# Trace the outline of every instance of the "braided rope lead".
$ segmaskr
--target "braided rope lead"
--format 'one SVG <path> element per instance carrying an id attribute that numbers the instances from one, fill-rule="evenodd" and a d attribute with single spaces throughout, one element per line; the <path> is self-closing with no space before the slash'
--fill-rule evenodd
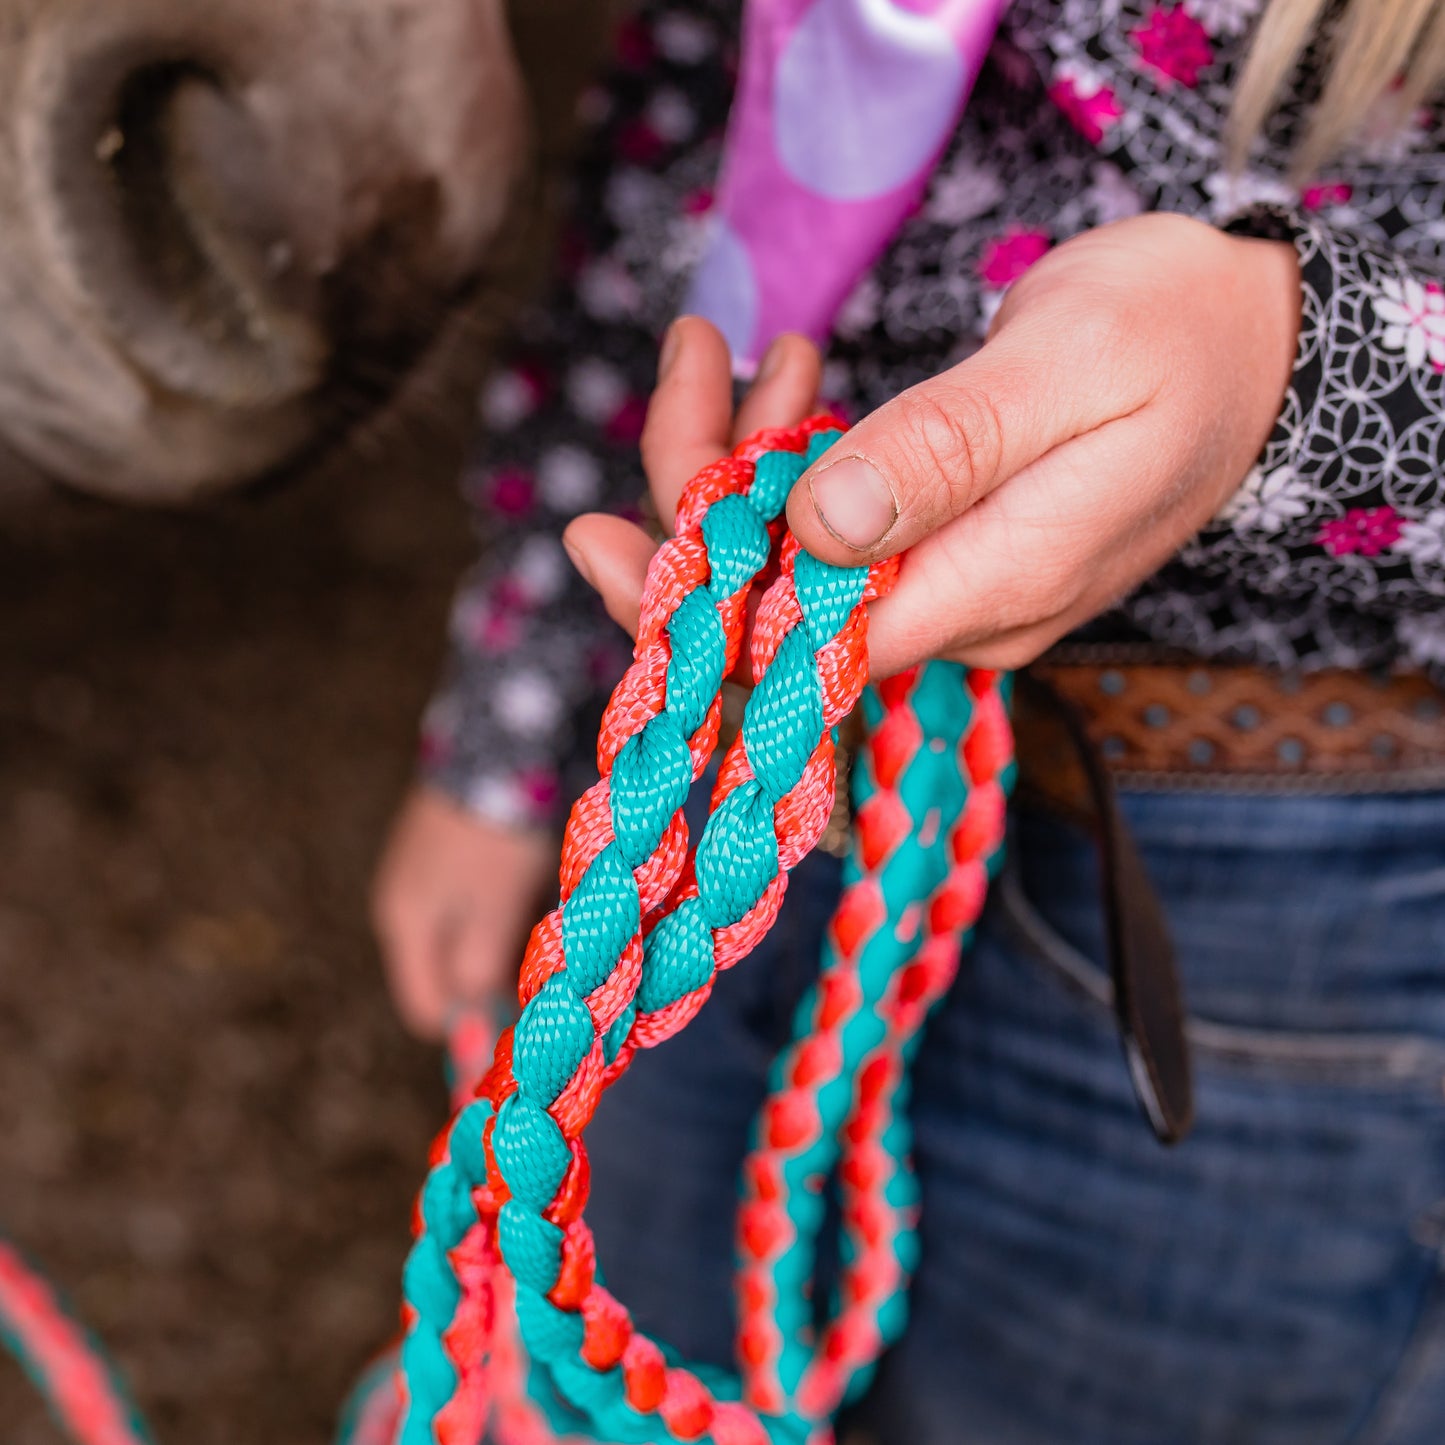
<path id="1" fill-rule="evenodd" d="M 1010 743 L 997 680 L 937 665 L 880 688 L 868 703 L 874 730 L 860 781 L 862 865 L 841 900 L 820 985 L 800 1013 L 800 1040 L 781 1063 L 747 1173 L 742 1221 L 742 1380 L 703 1380 L 635 1330 L 625 1309 L 599 1284 L 591 1235 L 581 1215 L 589 1181 L 582 1132 L 602 1092 L 643 1048 L 676 1033 L 705 1001 L 716 973 L 744 956 L 775 920 L 790 869 L 816 844 L 832 808 L 835 780 L 833 729 L 859 699 L 866 662 L 864 605 L 891 585 L 893 567 L 834 569 L 801 552 L 777 521 L 796 477 L 837 435 L 827 418 L 792 432 L 763 434 L 697 476 L 681 498 L 676 537 L 661 548 L 649 575 L 634 661 L 605 713 L 598 752 L 600 780 L 575 806 L 564 843 L 560 906 L 535 929 L 522 966 L 519 1023 L 500 1040 L 488 1081 L 436 1144 L 405 1276 L 402 1445 L 475 1445 L 489 1409 L 488 1354 L 505 1351 L 503 1265 L 515 1283 L 515 1313 L 527 1354 L 553 1394 L 586 1416 L 596 1437 L 616 1442 L 711 1440 L 716 1445 L 828 1440 L 828 1413 L 864 1381 L 879 1348 L 900 1330 L 917 1200 L 907 1161 L 906 1072 L 924 1016 L 956 970 L 960 933 L 975 920 L 1000 843 Z M 693 850 L 681 808 L 717 741 L 721 683 L 741 654 L 747 597 L 780 542 L 780 575 L 763 596 L 750 643 L 756 685 L 713 792 L 710 820 Z M 813 1340 L 808 1290 L 823 1182 L 841 1156 L 845 1265 L 837 1315 L 820 1342 Z"/>
<path id="2" fill-rule="evenodd" d="M 1001 856 L 1007 791 L 1013 777 L 1011 741 L 1004 701 L 993 674 L 934 664 L 888 680 L 863 694 L 868 736 L 853 770 L 856 840 L 839 906 L 826 937 L 820 978 L 798 1009 L 793 1042 L 774 1065 L 771 1089 L 744 1172 L 739 1234 L 739 1350 L 751 1402 L 760 1409 L 822 1421 L 864 1389 L 876 1359 L 903 1332 L 908 1281 L 916 1255 L 917 1186 L 910 1166 L 911 1138 L 906 1107 L 909 1066 L 928 1014 L 952 984 L 966 939 Z M 811 1289 L 827 1179 L 836 1173 L 842 1210 L 842 1272 L 831 1319 L 816 1339 Z"/>
<path id="3" fill-rule="evenodd" d="M 663 545 L 650 572 L 633 663 L 604 715 L 598 754 L 601 779 L 574 807 L 563 849 L 562 902 L 535 930 L 522 965 L 519 1024 L 500 1041 L 488 1092 L 494 1119 L 479 1102 L 460 1113 L 421 1197 L 418 1239 L 403 1284 L 412 1319 L 402 1351 L 409 1396 L 402 1441 L 464 1439 L 478 1427 L 482 1383 L 474 1352 L 454 1349 L 458 1328 L 474 1342 L 489 1329 L 494 1297 L 483 1279 L 466 1309 L 455 1250 L 486 1275 L 499 1251 L 516 1282 L 518 1318 L 530 1358 L 550 1367 L 560 1391 L 621 1440 L 660 1430 L 667 1438 L 757 1441 L 769 1438 L 752 1411 L 715 1397 L 693 1374 L 672 1367 L 597 1282 L 590 1232 L 581 1218 L 588 1164 L 580 1135 L 602 1089 L 626 1067 L 636 1047 L 656 1043 L 683 1026 L 705 999 L 715 972 L 745 954 L 776 917 L 788 870 L 816 843 L 831 811 L 834 778 L 832 728 L 853 706 L 862 685 L 863 612 L 889 570 L 829 569 L 793 546 L 784 548 L 783 573 L 763 598 L 751 641 L 756 686 L 714 792 L 712 815 L 694 852 L 681 808 L 716 744 L 723 680 L 740 657 L 747 595 L 773 554 L 774 527 L 797 476 L 837 433 L 823 421 L 792 434 L 765 435 L 701 473 L 682 494 L 674 539 Z"/>
<path id="4" fill-rule="evenodd" d="M 488 1439 L 494 1445 L 588 1445 L 578 1437 L 557 1435 L 541 1406 L 528 1394 L 528 1365 L 517 1338 L 513 1288 L 504 1270 L 495 1275 L 496 1306 L 487 1345 Z M 340 1414 L 332 1445 L 395 1445 L 403 1410 L 399 1343 L 378 1354 L 355 1381 Z M 446 1071 L 454 1108 L 462 1108 L 475 1097 L 494 1056 L 500 1026 L 492 1008 L 462 1012 L 451 1021 L 447 1038 Z"/>
<path id="5" fill-rule="evenodd" d="M 738 1247 L 738 1345 L 751 1403 L 761 1409 L 824 1420 L 865 1387 L 876 1357 L 902 1333 L 909 1279 L 918 1250 L 915 1232 L 918 1191 L 909 1162 L 912 1145 L 906 1108 L 909 1065 L 929 1013 L 955 979 L 966 932 L 980 913 L 989 878 L 1001 857 L 1007 789 L 1014 775 L 1005 701 L 992 674 L 933 664 L 891 679 L 864 693 L 868 737 L 854 767 L 855 849 L 825 944 L 821 975 L 799 1008 L 792 1046 L 776 1061 L 770 1094 L 744 1171 Z M 842 1272 L 831 1320 L 816 1339 L 811 1294 L 827 1181 L 836 1171 L 842 1208 Z"/>
<path id="6" fill-rule="evenodd" d="M 797 549 L 777 520 L 796 477 L 837 435 L 826 417 L 789 433 L 764 433 L 694 479 L 650 576 L 635 661 L 608 708 L 599 745 L 600 781 L 575 808 L 564 850 L 561 905 L 535 932 L 523 964 L 519 1026 L 500 1040 L 486 1086 L 470 1091 L 434 1149 L 404 1282 L 401 1400 L 388 1386 L 398 1355 L 382 1356 L 360 1382 L 337 1436 L 348 1445 L 477 1445 L 488 1417 L 499 1445 L 556 1443 L 582 1412 L 600 1437 L 617 1442 L 711 1440 L 716 1445 L 828 1441 L 830 1413 L 864 1387 L 880 1351 L 901 1332 L 916 1246 L 917 1187 L 908 1161 L 907 1078 L 927 1012 L 947 988 L 999 857 L 1012 753 L 1002 687 L 993 676 L 934 664 L 865 693 L 870 735 L 854 773 L 857 853 L 827 939 L 820 980 L 798 1011 L 795 1042 L 779 1061 L 746 1170 L 739 1231 L 740 1379 L 699 1378 L 634 1330 L 625 1310 L 600 1287 L 586 1223 L 587 1155 L 580 1136 L 601 1092 L 643 1048 L 679 1030 L 704 1002 L 716 972 L 742 958 L 774 922 L 790 870 L 815 844 L 831 811 L 834 787 L 833 727 L 857 702 L 864 668 L 864 604 L 887 589 L 892 569 L 829 569 Z M 97 1346 L 20 1255 L 0 1239 L 0 1337 L 20 1356 L 72 1436 L 85 1445 L 148 1445 L 149 1438 Z M 717 742 L 720 682 L 740 656 L 746 598 L 781 540 L 781 575 L 764 596 L 750 645 L 757 685 L 714 792 L 711 819 L 693 851 L 680 808 Z M 816 1337 L 810 1293 L 824 1181 L 835 1175 L 843 1205 L 842 1274 L 832 1317 Z M 483 1024 L 452 1045 L 459 1074 L 475 1073 Z"/>
<path id="7" fill-rule="evenodd" d="M 97 1341 L 74 1319 L 45 1279 L 5 1240 L 0 1237 L 0 1340 L 19 1360 L 42 1393 L 59 1423 L 81 1445 L 150 1445 L 151 1439 Z"/>

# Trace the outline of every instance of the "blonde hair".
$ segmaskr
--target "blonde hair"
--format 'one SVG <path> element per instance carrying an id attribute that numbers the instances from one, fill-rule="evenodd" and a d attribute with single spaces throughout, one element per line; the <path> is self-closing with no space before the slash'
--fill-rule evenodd
<path id="1" fill-rule="evenodd" d="M 1375 120 L 1374 106 L 1385 102 L 1384 125 L 1403 125 L 1418 105 L 1445 81 L 1445 0 L 1346 0 L 1329 41 L 1321 95 L 1294 155 L 1293 168 L 1297 180 L 1317 175 L 1319 167 Z M 1243 169 L 1251 142 L 1260 132 L 1331 5 L 1331 0 L 1268 0 L 1239 82 L 1225 135 L 1226 154 L 1233 169 Z"/>

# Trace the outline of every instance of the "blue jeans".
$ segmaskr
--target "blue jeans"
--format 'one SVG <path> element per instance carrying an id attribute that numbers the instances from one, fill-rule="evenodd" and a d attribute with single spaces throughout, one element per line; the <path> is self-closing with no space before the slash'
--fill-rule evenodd
<path id="1" fill-rule="evenodd" d="M 881 1445 L 1436 1445 L 1445 1433 L 1445 794 L 1298 799 L 1140 793 L 1122 801 L 1174 929 L 1192 1024 L 1199 1118 L 1193 1136 L 1172 1152 L 1157 1146 L 1136 1107 L 1112 1019 L 1091 847 L 1079 832 L 1048 814 L 1016 812 L 1010 862 L 954 990 L 933 1022 L 918 1064 L 914 1111 L 924 1200 L 923 1253 L 907 1336 L 886 1362 L 861 1413 Z M 732 1236 L 737 1174 L 772 1056 L 783 1042 L 839 886 L 836 861 L 816 856 L 796 872 L 780 924 L 760 950 L 719 981 L 713 999 L 685 1033 L 642 1057 L 600 1108 L 594 1128 L 592 1220 L 607 1281 L 644 1327 L 694 1359 L 730 1362 Z"/>

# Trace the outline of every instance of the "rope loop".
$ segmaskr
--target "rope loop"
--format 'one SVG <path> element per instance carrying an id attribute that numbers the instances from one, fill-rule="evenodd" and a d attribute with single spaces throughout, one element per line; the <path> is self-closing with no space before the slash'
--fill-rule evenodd
<path id="1" fill-rule="evenodd" d="M 692 1370 L 639 1331 L 601 1281 L 584 1209 L 589 1185 L 585 1130 L 601 1095 L 642 1050 L 673 1036 L 703 1007 L 718 973 L 746 956 L 777 919 L 791 869 L 817 845 L 834 806 L 837 726 L 864 694 L 867 606 L 893 585 L 896 559 L 865 568 L 830 567 L 803 551 L 779 520 L 797 477 L 840 433 L 826 416 L 788 431 L 763 433 L 700 472 L 682 493 L 675 530 L 650 567 L 632 664 L 604 712 L 597 751 L 599 779 L 573 807 L 563 847 L 559 905 L 534 929 L 522 964 L 517 1025 L 500 1037 L 488 1076 L 442 1137 L 417 1209 L 417 1238 L 405 1275 L 402 1445 L 475 1445 L 487 1414 L 502 1407 L 488 1381 L 488 1355 L 507 1351 L 503 1321 L 512 1311 L 528 1361 L 563 1403 L 554 1414 L 586 1418 L 593 1439 L 738 1445 L 799 1445 L 831 1439 L 831 1415 L 864 1386 L 879 1352 L 901 1329 L 916 1244 L 917 1189 L 908 1165 L 907 1071 L 925 1016 L 955 976 L 962 934 L 977 915 L 998 852 L 1011 762 L 1003 695 L 995 676 L 934 664 L 870 690 L 865 705 L 871 732 L 855 774 L 859 848 L 792 1046 L 779 1060 L 744 1175 L 739 1224 L 739 1375 Z M 748 647 L 754 682 L 738 735 L 721 759 L 702 836 L 691 839 L 682 807 L 718 745 L 722 685 Z M 829 1323 L 817 1333 L 810 1294 L 826 1179 L 836 1176 L 843 1205 L 843 1268 Z M 774 566 L 749 631 L 747 603 Z"/>
<path id="2" fill-rule="evenodd" d="M 840 435 L 836 420 L 822 416 L 793 429 L 760 433 L 697 475 L 680 498 L 675 536 L 661 547 L 648 574 L 634 656 L 603 717 L 597 751 L 599 779 L 572 808 L 561 855 L 559 903 L 533 931 L 520 968 L 518 1022 L 494 1041 L 486 1021 L 468 1020 L 450 1043 L 460 1087 L 454 1117 L 433 1146 L 403 1277 L 402 1344 L 369 1368 L 344 1414 L 337 1445 L 480 1445 L 585 1445 L 588 1440 L 725 1445 L 832 1445 L 832 1416 L 866 1388 L 879 1355 L 904 1329 L 908 1282 L 918 1262 L 918 1186 L 910 1165 L 909 1074 L 928 1014 L 949 988 L 1001 854 L 1013 762 L 1005 677 L 933 663 L 865 689 L 867 606 L 891 588 L 898 563 L 833 568 L 801 550 L 780 519 L 796 479 Z M 855 841 L 815 982 L 797 1010 L 794 1038 L 775 1063 L 742 1178 L 737 1237 L 738 1372 L 693 1369 L 636 1329 L 625 1307 L 604 1288 L 584 1211 L 590 1179 L 584 1132 L 601 1096 L 638 1053 L 680 1031 L 705 1003 L 718 973 L 745 957 L 776 921 L 791 870 L 817 845 L 832 812 L 837 781 L 836 728 L 862 697 L 868 735 L 852 771 Z M 145 1445 L 148 1437 L 98 1350 L 26 1263 L 0 1239 L 0 1326 L 81 1445 Z M 682 808 L 718 745 L 722 686 L 748 646 L 754 683 L 738 734 L 720 763 L 702 836 L 693 843 Z M 829 1182 L 841 1207 L 841 1271 L 820 1326 L 812 1284 Z M 750 633 L 747 605 L 761 591 Z"/>

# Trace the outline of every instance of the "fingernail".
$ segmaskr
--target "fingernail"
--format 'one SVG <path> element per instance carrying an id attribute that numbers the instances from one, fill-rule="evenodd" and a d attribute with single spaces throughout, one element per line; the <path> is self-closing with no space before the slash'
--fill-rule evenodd
<path id="1" fill-rule="evenodd" d="M 780 338 L 773 341 L 764 352 L 754 377 L 754 385 L 763 384 L 778 372 L 784 359 L 784 348 Z"/>
<path id="2" fill-rule="evenodd" d="M 885 538 L 898 519 L 898 504 L 890 486 L 876 468 L 862 456 L 845 456 L 812 475 L 809 481 L 810 495 L 820 522 L 836 540 L 857 551 L 869 551 Z"/>
<path id="3" fill-rule="evenodd" d="M 578 572 L 587 583 L 595 589 L 596 585 L 592 572 L 580 550 L 576 548 L 572 542 L 564 536 L 563 541 L 564 549 Z"/>
<path id="4" fill-rule="evenodd" d="M 658 381 L 661 382 L 667 375 L 675 363 L 681 346 L 681 336 L 678 322 L 673 322 L 668 328 L 665 334 L 659 356 L 658 371 Z"/>

